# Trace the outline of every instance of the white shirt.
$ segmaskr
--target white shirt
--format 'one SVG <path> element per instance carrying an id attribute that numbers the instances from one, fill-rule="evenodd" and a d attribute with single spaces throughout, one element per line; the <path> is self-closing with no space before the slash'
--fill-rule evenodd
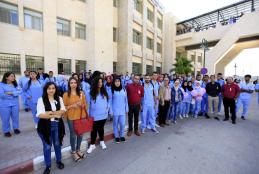
<path id="1" fill-rule="evenodd" d="M 37 112 L 36 117 L 39 117 L 40 114 L 42 114 L 46 113 L 45 107 L 43 101 L 42 97 L 38 99 L 37 106 Z M 63 100 L 60 96 L 59 98 L 60 102 L 60 110 L 62 110 L 66 111 Z M 52 111 L 56 111 L 56 105 L 54 105 L 58 102 L 55 100 L 50 102 L 52 110 Z M 55 119 L 53 118 L 49 119 L 52 121 L 55 121 Z"/>

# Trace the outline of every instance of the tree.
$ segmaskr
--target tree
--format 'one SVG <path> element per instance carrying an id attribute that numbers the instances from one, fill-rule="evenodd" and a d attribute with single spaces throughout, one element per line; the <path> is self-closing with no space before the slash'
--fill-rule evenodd
<path id="1" fill-rule="evenodd" d="M 177 63 L 173 64 L 173 68 L 169 71 L 172 72 L 173 72 L 173 71 L 178 74 L 187 74 L 192 72 L 193 65 L 191 64 L 192 62 L 186 58 L 184 57 L 178 57 L 180 58 L 176 58 L 176 62 Z"/>

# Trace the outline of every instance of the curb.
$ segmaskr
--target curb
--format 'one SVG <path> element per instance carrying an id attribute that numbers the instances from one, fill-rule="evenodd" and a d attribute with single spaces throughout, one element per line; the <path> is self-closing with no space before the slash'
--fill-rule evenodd
<path id="1" fill-rule="evenodd" d="M 17 174 L 17 173 L 21 174 L 25 174 L 33 172 L 34 170 L 38 170 L 45 166 L 44 161 L 44 156 L 42 155 L 37 157 L 36 157 L 33 159 L 23 162 L 10 166 L 6 168 L 0 169 L 0 174 Z M 67 159 L 71 157 L 71 152 L 70 154 L 71 148 L 72 147 L 68 146 L 61 149 L 62 156 L 62 160 Z M 105 135 L 104 136 L 104 141 L 109 141 L 113 139 L 114 137 L 114 136 L 113 132 L 109 132 Z M 88 141 L 91 139 L 89 137 L 87 140 L 83 141 L 82 140 L 81 149 L 82 151 L 86 151 L 88 145 Z M 52 162 L 55 158 L 55 153 L 53 152 L 51 152 L 51 156 Z M 99 137 L 96 142 L 96 144 L 99 144 Z"/>

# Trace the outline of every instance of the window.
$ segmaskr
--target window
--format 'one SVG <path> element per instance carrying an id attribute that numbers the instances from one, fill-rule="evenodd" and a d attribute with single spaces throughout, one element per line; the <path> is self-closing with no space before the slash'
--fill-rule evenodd
<path id="1" fill-rule="evenodd" d="M 191 55 L 191 59 L 194 64 L 195 62 L 195 55 Z"/>
<path id="2" fill-rule="evenodd" d="M 141 74 L 141 64 L 139 63 L 132 63 L 132 73 L 137 74 Z"/>
<path id="3" fill-rule="evenodd" d="M 162 26 L 163 24 L 162 19 L 157 18 L 157 27 L 161 30 L 162 30 Z"/>
<path id="4" fill-rule="evenodd" d="M 198 62 L 202 63 L 202 56 L 198 56 Z"/>
<path id="5" fill-rule="evenodd" d="M 118 7 L 118 0 L 113 0 L 113 7 Z"/>
<path id="6" fill-rule="evenodd" d="M 152 39 L 148 37 L 147 38 L 147 48 L 152 50 L 154 48 L 154 44 L 153 41 L 154 43 L 153 39 Z"/>
<path id="7" fill-rule="evenodd" d="M 161 43 L 157 43 L 157 52 L 161 54 L 162 50 Z"/>
<path id="8" fill-rule="evenodd" d="M 156 72 L 160 74 L 161 74 L 161 67 L 156 67 Z"/>
<path id="9" fill-rule="evenodd" d="M 86 0 L 80 0 L 78 1 L 85 2 L 86 2 Z"/>
<path id="10" fill-rule="evenodd" d="M 153 66 L 151 65 L 146 65 L 146 74 L 150 74 L 150 76 L 153 72 Z"/>
<path id="11" fill-rule="evenodd" d="M 33 56 L 27 55 L 25 56 L 26 62 L 26 69 L 36 71 L 40 68 L 42 68 L 44 71 L 44 58 L 39 56 Z"/>
<path id="12" fill-rule="evenodd" d="M 58 18 L 57 19 L 57 31 L 58 35 L 69 36 L 70 36 L 70 21 L 64 19 Z"/>
<path id="13" fill-rule="evenodd" d="M 154 17 L 154 15 L 152 11 L 148 9 L 147 10 L 147 17 L 149 21 L 153 23 Z"/>
<path id="14" fill-rule="evenodd" d="M 10 54 L 6 54 L 0 53 L 0 74 L 4 74 L 6 72 L 10 71 L 16 74 L 20 74 L 21 72 L 20 62 L 21 63 L 20 55 Z"/>
<path id="15" fill-rule="evenodd" d="M 63 71 L 65 73 L 63 74 L 70 75 L 71 73 L 71 61 L 70 59 L 66 59 L 58 58 L 58 74 L 62 74 Z"/>
<path id="16" fill-rule="evenodd" d="M 117 28 L 113 28 L 113 42 L 117 42 L 118 40 L 118 35 Z"/>
<path id="17" fill-rule="evenodd" d="M 142 14 L 142 8 L 143 8 L 142 4 L 142 0 L 134 0 L 134 9 L 140 13 Z"/>
<path id="18" fill-rule="evenodd" d="M 113 73 L 117 72 L 117 62 L 113 62 Z"/>
<path id="19" fill-rule="evenodd" d="M 136 30 L 133 30 L 133 42 L 139 45 L 143 44 L 142 43 L 142 34 Z"/>
<path id="20" fill-rule="evenodd" d="M 18 7 L 16 6 L 1 2 L 0 3 L 0 22 L 9 23 L 9 24 L 18 25 Z"/>
<path id="21" fill-rule="evenodd" d="M 28 10 L 25 9 L 24 12 L 25 28 L 34 29 L 42 31 L 43 28 L 42 23 L 42 14 L 40 13 Z"/>
<path id="22" fill-rule="evenodd" d="M 76 23 L 75 26 L 76 38 L 82 39 L 86 39 L 86 26 L 82 24 Z"/>
<path id="23" fill-rule="evenodd" d="M 86 61 L 82 60 L 76 60 L 75 65 L 76 73 L 80 73 L 81 70 L 85 70 L 84 71 L 86 70 L 86 65 L 87 65 Z"/>

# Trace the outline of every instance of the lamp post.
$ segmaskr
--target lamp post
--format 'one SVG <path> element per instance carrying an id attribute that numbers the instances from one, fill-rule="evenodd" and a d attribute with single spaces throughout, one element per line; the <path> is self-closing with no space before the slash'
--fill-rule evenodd
<path id="1" fill-rule="evenodd" d="M 206 51 L 210 50 L 208 48 L 208 41 L 204 38 L 203 37 L 202 42 L 200 48 L 203 49 L 204 52 L 202 53 L 204 54 L 203 61 L 203 68 L 205 68 L 205 57 Z"/>

